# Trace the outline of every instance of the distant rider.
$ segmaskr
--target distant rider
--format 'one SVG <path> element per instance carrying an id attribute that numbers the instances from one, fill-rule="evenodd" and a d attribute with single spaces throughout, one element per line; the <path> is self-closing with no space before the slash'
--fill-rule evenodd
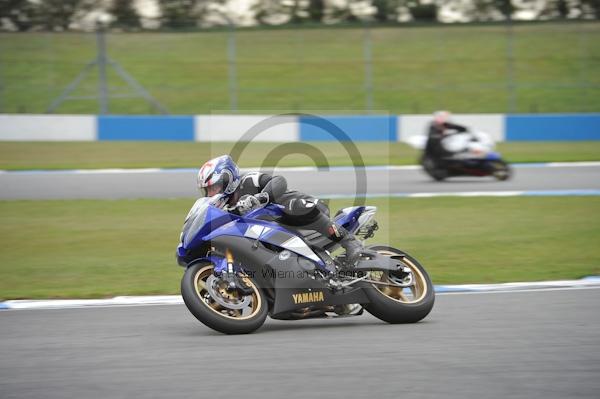
<path id="1" fill-rule="evenodd" d="M 361 243 L 350 233 L 340 226 L 330 220 L 328 207 L 322 202 L 315 198 L 300 192 L 288 190 L 286 179 L 281 176 L 274 176 L 256 171 L 246 173 L 240 176 L 238 167 L 229 155 L 224 155 L 207 161 L 198 172 L 198 186 L 205 196 L 212 196 L 223 193 L 229 196 L 227 205 L 232 208 L 234 213 L 242 215 L 252 210 L 270 203 L 274 203 L 284 206 L 283 212 L 284 216 L 282 221 L 287 225 L 302 226 L 307 225 L 335 242 L 339 242 L 346 252 L 346 265 L 351 268 L 358 259 L 363 248 Z"/>
<path id="2" fill-rule="evenodd" d="M 430 124 L 428 130 L 428 137 L 424 152 L 426 156 L 432 159 L 438 167 L 444 164 L 444 158 L 453 155 L 453 153 L 445 149 L 442 143 L 444 139 L 453 134 L 468 132 L 468 129 L 464 126 L 449 122 L 451 121 L 451 113 L 447 111 L 436 111 L 433 116 L 433 120 Z"/>

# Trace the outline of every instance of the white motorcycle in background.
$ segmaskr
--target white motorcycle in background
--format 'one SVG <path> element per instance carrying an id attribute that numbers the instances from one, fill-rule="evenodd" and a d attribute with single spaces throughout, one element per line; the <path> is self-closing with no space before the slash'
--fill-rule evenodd
<path id="1" fill-rule="evenodd" d="M 427 174 L 437 181 L 441 181 L 449 177 L 458 176 L 492 176 L 501 181 L 508 180 L 512 176 L 512 171 L 508 164 L 502 159 L 500 154 L 494 151 L 495 144 L 490 135 L 479 131 L 470 131 L 462 133 L 450 133 L 441 143 L 444 149 L 453 154 L 443 159 L 443 162 L 437 162 L 425 153 L 421 156 L 420 163 Z M 427 142 L 427 135 L 417 135 L 408 138 L 408 144 L 420 150 L 424 150 Z"/>

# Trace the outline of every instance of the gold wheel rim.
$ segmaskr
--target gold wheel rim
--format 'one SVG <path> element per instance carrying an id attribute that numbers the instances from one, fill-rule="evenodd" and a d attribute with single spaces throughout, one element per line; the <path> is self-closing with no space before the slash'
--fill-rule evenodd
<path id="1" fill-rule="evenodd" d="M 372 284 L 378 291 L 390 299 L 405 304 L 411 304 L 419 302 L 427 295 L 428 289 L 427 281 L 420 270 L 411 260 L 406 257 L 402 258 L 402 263 L 411 270 L 413 277 L 413 285 L 406 287 L 398 287 L 386 285 Z M 386 283 L 391 283 L 391 281 L 386 273 L 382 272 L 371 272 L 371 278 Z M 376 250 L 380 255 L 395 256 L 400 254 L 387 250 Z"/>
<path id="2" fill-rule="evenodd" d="M 196 272 L 194 279 L 194 287 L 200 301 L 209 309 L 220 316 L 230 319 L 237 320 L 246 320 L 252 318 L 258 313 L 262 306 L 262 299 L 258 292 L 258 288 L 251 279 L 246 276 L 242 278 L 246 284 L 253 289 L 250 305 L 246 308 L 242 309 L 230 309 L 226 308 L 217 302 L 211 297 L 206 287 L 206 279 L 212 274 L 214 267 L 213 265 L 207 265 Z M 249 314 L 243 314 L 249 308 Z"/>

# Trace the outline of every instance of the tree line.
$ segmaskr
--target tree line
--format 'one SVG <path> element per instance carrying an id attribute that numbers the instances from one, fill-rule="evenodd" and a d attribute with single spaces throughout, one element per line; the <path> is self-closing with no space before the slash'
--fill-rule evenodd
<path id="1" fill-rule="evenodd" d="M 366 21 L 382 23 L 435 22 L 471 22 L 498 21 L 524 18 L 542 20 L 565 19 L 600 19 L 600 0 L 411 0 L 249 0 L 245 10 L 234 9 L 228 0 L 154 0 L 158 15 L 148 16 L 141 12 L 135 0 L 0 0 L 0 29 L 16 31 L 46 30 L 61 31 L 93 28 L 98 21 L 109 27 L 126 30 L 195 28 L 232 25 L 243 26 L 321 23 L 330 24 Z"/>

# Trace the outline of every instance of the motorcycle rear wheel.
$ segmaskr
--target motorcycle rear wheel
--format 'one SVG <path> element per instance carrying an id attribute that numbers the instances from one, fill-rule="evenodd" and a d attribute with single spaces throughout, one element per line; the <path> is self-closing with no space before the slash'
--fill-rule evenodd
<path id="1" fill-rule="evenodd" d="M 492 174 L 496 179 L 500 181 L 504 181 L 508 180 L 511 176 L 512 175 L 512 171 L 508 164 L 502 161 L 496 161 L 492 163 Z"/>
<path id="2" fill-rule="evenodd" d="M 385 246 L 371 246 L 370 249 L 384 255 L 393 256 L 402 255 L 401 260 L 411 271 L 413 284 L 406 287 L 400 287 L 372 284 L 366 291 L 371 302 L 364 307 L 369 313 L 382 320 L 393 324 L 418 322 L 427 316 L 433 308 L 435 297 L 433 285 L 427 273 L 417 260 L 397 249 Z M 394 277 L 382 272 L 371 272 L 371 279 L 389 283 Z"/>
<path id="3" fill-rule="evenodd" d="M 186 269 L 181 282 L 181 293 L 188 310 L 200 321 L 207 326 L 217 331 L 227 334 L 244 334 L 251 333 L 263 325 L 268 313 L 267 299 L 261 289 L 248 277 L 243 277 L 245 283 L 252 288 L 253 293 L 244 297 L 235 292 L 231 292 L 217 287 L 209 290 L 207 286 L 207 279 L 213 275 L 214 265 L 206 262 L 201 262 L 192 265 Z M 224 295 L 218 300 L 211 295 L 211 290 L 217 295 Z M 227 302 L 231 303 L 230 307 L 222 305 Z"/>

